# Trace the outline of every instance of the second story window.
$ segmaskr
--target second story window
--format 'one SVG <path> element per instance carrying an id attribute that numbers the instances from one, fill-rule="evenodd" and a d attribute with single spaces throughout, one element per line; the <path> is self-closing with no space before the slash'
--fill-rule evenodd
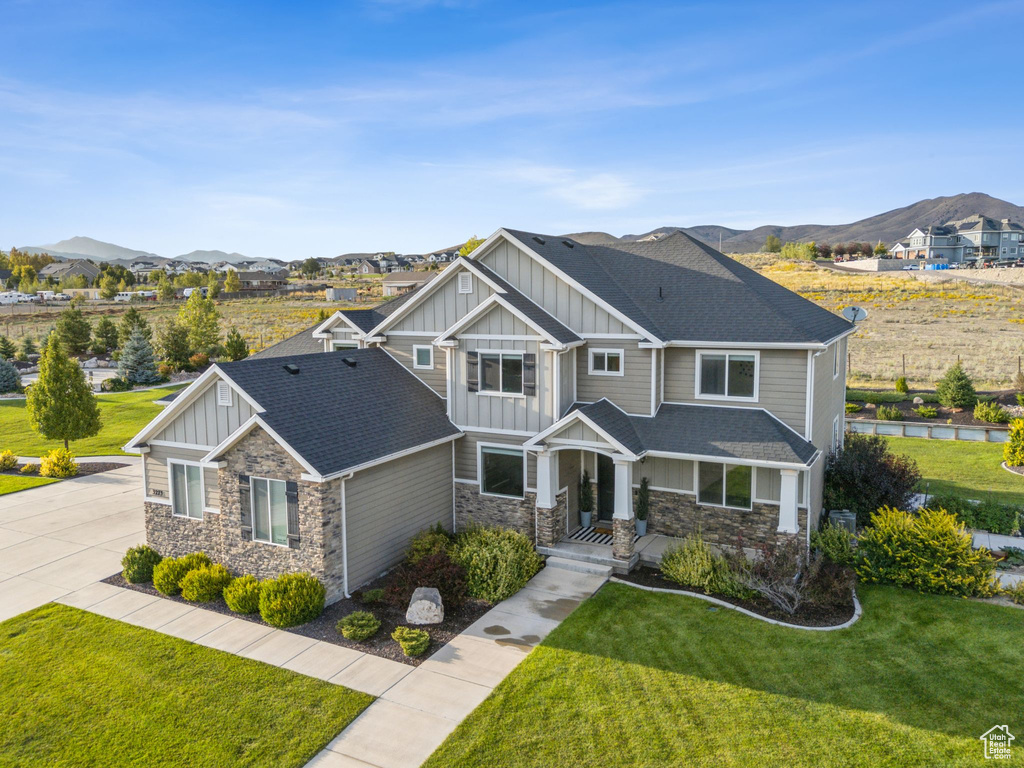
<path id="1" fill-rule="evenodd" d="M 590 352 L 590 358 L 589 373 L 593 375 L 623 376 L 623 350 L 601 349 L 592 349 Z"/>
<path id="2" fill-rule="evenodd" d="M 706 399 L 730 399 L 756 401 L 758 389 L 757 381 L 758 365 L 758 354 L 749 352 L 709 352 L 697 352 L 696 397 Z"/>
<path id="3" fill-rule="evenodd" d="M 519 353 L 480 353 L 479 358 L 480 372 L 480 392 L 490 392 L 504 394 L 523 394 L 523 355 Z"/>
<path id="4" fill-rule="evenodd" d="M 414 369 L 433 369 L 433 350 L 432 346 L 420 345 L 413 345 Z"/>

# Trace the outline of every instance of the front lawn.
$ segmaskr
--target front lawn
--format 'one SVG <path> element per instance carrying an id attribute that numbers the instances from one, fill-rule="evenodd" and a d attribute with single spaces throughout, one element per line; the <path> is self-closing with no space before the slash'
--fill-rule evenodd
<path id="1" fill-rule="evenodd" d="M 1003 444 L 912 438 L 887 437 L 893 452 L 910 456 L 917 462 L 922 475 L 921 492 L 927 484 L 928 494 L 953 493 L 972 499 L 992 498 L 1007 503 L 1024 504 L 1024 476 L 1013 474 L 1000 467 L 1003 457 Z"/>
<path id="2" fill-rule="evenodd" d="M 826 766 L 977 766 L 984 763 L 980 735 L 996 724 L 1008 724 L 1012 733 L 1024 732 L 1024 689 L 1014 677 L 1024 664 L 1024 611 L 953 598 L 923 595 L 889 587 L 861 587 L 864 617 L 847 631 L 815 632 L 777 627 L 688 597 L 644 592 L 611 583 L 586 602 L 546 639 L 441 746 L 425 765 L 434 768 L 514 766 L 712 766 L 810 768 Z M 1023 748 L 1008 765 L 1024 765 Z"/>
<path id="3" fill-rule="evenodd" d="M 190 768 L 233 766 L 303 766 L 370 703 L 373 697 L 256 661 L 248 660 L 58 604 L 50 604 L 0 623 L 0 764 L 23 766 L 186 766 Z"/>
<path id="4" fill-rule="evenodd" d="M 100 432 L 95 437 L 71 442 L 70 449 L 76 456 L 123 455 L 122 447 L 164 408 L 153 402 L 186 385 L 176 385 L 156 389 L 97 396 L 102 425 Z M 59 441 L 46 441 L 30 427 L 24 399 L 0 401 L 0 450 L 8 449 L 20 456 L 38 457 L 52 449 L 64 445 Z"/>
<path id="5" fill-rule="evenodd" d="M 50 484 L 58 481 L 58 479 L 35 476 L 27 476 L 0 474 L 0 495 L 3 495 L 39 486 Z"/>

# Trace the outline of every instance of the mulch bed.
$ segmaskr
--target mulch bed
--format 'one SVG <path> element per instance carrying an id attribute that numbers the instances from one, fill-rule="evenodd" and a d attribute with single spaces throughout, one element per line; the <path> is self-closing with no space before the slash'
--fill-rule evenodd
<path id="1" fill-rule="evenodd" d="M 78 464 L 79 469 L 77 477 L 97 474 L 129 466 L 128 464 L 124 463 L 90 462 L 82 462 Z M 38 476 L 38 471 L 29 475 L 23 475 L 19 470 L 25 464 L 19 464 L 18 470 L 6 471 L 0 472 L 0 474 L 8 475 L 29 476 Z M 38 469 L 38 462 L 32 462 L 37 467 Z M 69 478 L 60 478 L 63 479 L 71 479 Z"/>
<path id="2" fill-rule="evenodd" d="M 405 607 L 398 608 L 382 602 L 366 606 L 357 599 L 360 593 L 356 591 L 351 598 L 344 598 L 326 607 L 322 615 L 310 623 L 282 630 L 400 662 L 417 667 L 434 652 L 454 638 L 488 611 L 491 606 L 485 601 L 471 600 L 457 610 L 445 609 L 445 619 L 441 624 L 417 627 L 427 631 L 431 638 L 431 645 L 425 653 L 417 657 L 406 657 L 397 642 L 391 639 L 391 633 L 398 625 L 405 625 Z M 119 573 L 102 580 L 105 583 L 205 609 L 267 626 L 257 614 L 246 615 L 233 613 L 221 599 L 206 603 L 191 603 L 180 596 L 166 596 L 156 590 L 152 584 L 131 584 Z M 346 640 L 336 629 L 337 622 L 353 611 L 371 611 L 381 622 L 381 627 L 373 637 L 361 643 Z M 386 585 L 386 576 L 366 586 L 365 590 Z"/>
<path id="3" fill-rule="evenodd" d="M 681 590 L 703 594 L 745 609 L 767 618 L 791 624 L 812 627 L 824 627 L 840 625 L 851 619 L 855 612 L 852 595 L 847 604 L 828 607 L 804 604 L 792 615 L 784 613 L 764 599 L 744 600 L 716 594 L 710 594 L 696 588 L 684 587 L 663 577 L 659 570 L 646 566 L 641 566 L 628 574 L 618 576 L 619 579 L 643 586 L 680 591 Z M 715 605 L 709 605 L 709 609 L 716 609 Z"/>
<path id="4" fill-rule="evenodd" d="M 1003 461 L 1002 465 L 1005 469 L 1013 473 L 1024 475 L 1024 466 L 1012 466 L 1007 464 Z"/>
<path id="5" fill-rule="evenodd" d="M 950 423 L 957 426 L 1006 427 L 1006 424 L 995 424 L 974 419 L 973 409 L 948 409 L 941 406 L 936 402 L 934 392 L 912 392 L 907 396 L 909 400 L 897 403 L 884 403 L 884 405 L 898 408 L 902 415 L 900 421 L 939 425 Z M 877 420 L 877 406 L 863 401 L 849 400 L 862 406 L 862 411 L 847 414 L 847 418 Z M 1004 408 L 1017 407 L 1016 392 L 1012 390 L 995 393 L 985 393 L 995 395 L 995 402 Z M 919 407 L 912 402 L 914 396 L 919 396 L 925 401 L 924 405 L 939 410 L 935 418 L 922 418 L 912 410 Z"/>

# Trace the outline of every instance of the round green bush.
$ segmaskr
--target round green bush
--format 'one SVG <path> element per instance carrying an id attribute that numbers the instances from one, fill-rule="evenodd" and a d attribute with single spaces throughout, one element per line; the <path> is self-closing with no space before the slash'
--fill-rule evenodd
<path id="1" fill-rule="evenodd" d="M 427 631 L 404 626 L 399 626 L 392 632 L 392 639 L 398 642 L 402 649 L 404 654 L 411 657 L 422 655 L 428 649 L 430 642 L 430 636 Z"/>
<path id="2" fill-rule="evenodd" d="M 0 471 L 12 471 L 18 468 L 18 458 L 13 452 L 8 449 L 0 451 Z"/>
<path id="3" fill-rule="evenodd" d="M 347 639 L 357 642 L 361 642 L 370 638 L 379 630 L 381 623 L 370 611 L 356 611 L 346 616 L 337 623 L 337 630 Z"/>
<path id="4" fill-rule="evenodd" d="M 183 598 L 192 602 L 209 602 L 220 598 L 232 579 L 231 574 L 222 564 L 215 564 L 189 571 L 181 580 L 181 593 Z"/>
<path id="5" fill-rule="evenodd" d="M 162 556 L 148 545 L 141 545 L 128 549 L 121 562 L 123 568 L 122 575 L 128 583 L 147 583 L 153 581 L 153 571 L 156 565 L 162 560 Z"/>
<path id="6" fill-rule="evenodd" d="M 233 579 L 223 592 L 224 599 L 229 609 L 236 613 L 245 614 L 251 614 L 259 611 L 259 604 L 261 588 L 261 583 L 253 575 L 245 575 L 240 577 Z"/>
<path id="7" fill-rule="evenodd" d="M 260 615 L 266 623 L 278 628 L 285 628 L 304 624 L 318 617 L 323 611 L 325 600 L 325 588 L 319 580 L 307 573 L 288 573 L 263 583 L 260 594 L 259 605 Z"/>
<path id="8" fill-rule="evenodd" d="M 212 564 L 208 556 L 201 552 L 186 555 L 179 558 L 166 558 L 156 565 L 153 571 L 153 584 L 157 590 L 166 595 L 178 595 L 181 591 L 181 582 L 190 571 L 209 566 Z"/>
<path id="9" fill-rule="evenodd" d="M 413 538 L 406 554 L 406 561 L 410 564 L 416 564 L 425 557 L 441 553 L 447 553 L 451 547 L 452 536 L 438 523 L 435 527 L 423 530 Z"/>
<path id="10" fill-rule="evenodd" d="M 473 597 L 496 603 L 508 598 L 520 590 L 540 569 L 542 560 L 527 537 L 510 529 L 475 527 L 459 535 L 452 550 L 452 559 L 466 571 L 469 594 Z"/>

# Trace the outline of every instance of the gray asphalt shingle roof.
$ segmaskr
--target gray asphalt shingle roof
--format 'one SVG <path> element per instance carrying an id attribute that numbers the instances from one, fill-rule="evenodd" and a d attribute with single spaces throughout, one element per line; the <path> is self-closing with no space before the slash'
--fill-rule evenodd
<path id="1" fill-rule="evenodd" d="M 317 352 L 324 353 L 323 341 L 312 337 L 312 331 L 322 323 L 317 324 L 298 333 L 261 351 L 250 356 L 249 360 L 255 360 L 316 353 Z"/>
<path id="2" fill-rule="evenodd" d="M 742 343 L 824 343 L 853 328 L 846 320 L 814 304 L 681 231 L 653 241 L 619 242 L 612 245 L 585 245 L 564 237 L 541 235 L 515 230 L 506 230 L 535 252 L 661 340 Z"/>
<path id="3" fill-rule="evenodd" d="M 653 418 L 626 414 L 609 401 L 604 399 L 592 404 L 574 404 L 567 413 L 579 410 L 636 455 L 650 451 L 675 453 L 737 460 L 778 462 L 807 465 L 818 451 L 814 446 L 762 409 L 737 407 L 663 404 Z"/>
<path id="4" fill-rule="evenodd" d="M 405 450 L 461 433 L 447 418 L 445 402 L 408 370 L 381 349 L 372 349 L 246 360 L 219 366 L 230 379 L 267 411 L 259 416 L 321 475 L 330 475 Z M 288 363 L 299 367 L 299 374 L 291 374 L 283 368 Z"/>

